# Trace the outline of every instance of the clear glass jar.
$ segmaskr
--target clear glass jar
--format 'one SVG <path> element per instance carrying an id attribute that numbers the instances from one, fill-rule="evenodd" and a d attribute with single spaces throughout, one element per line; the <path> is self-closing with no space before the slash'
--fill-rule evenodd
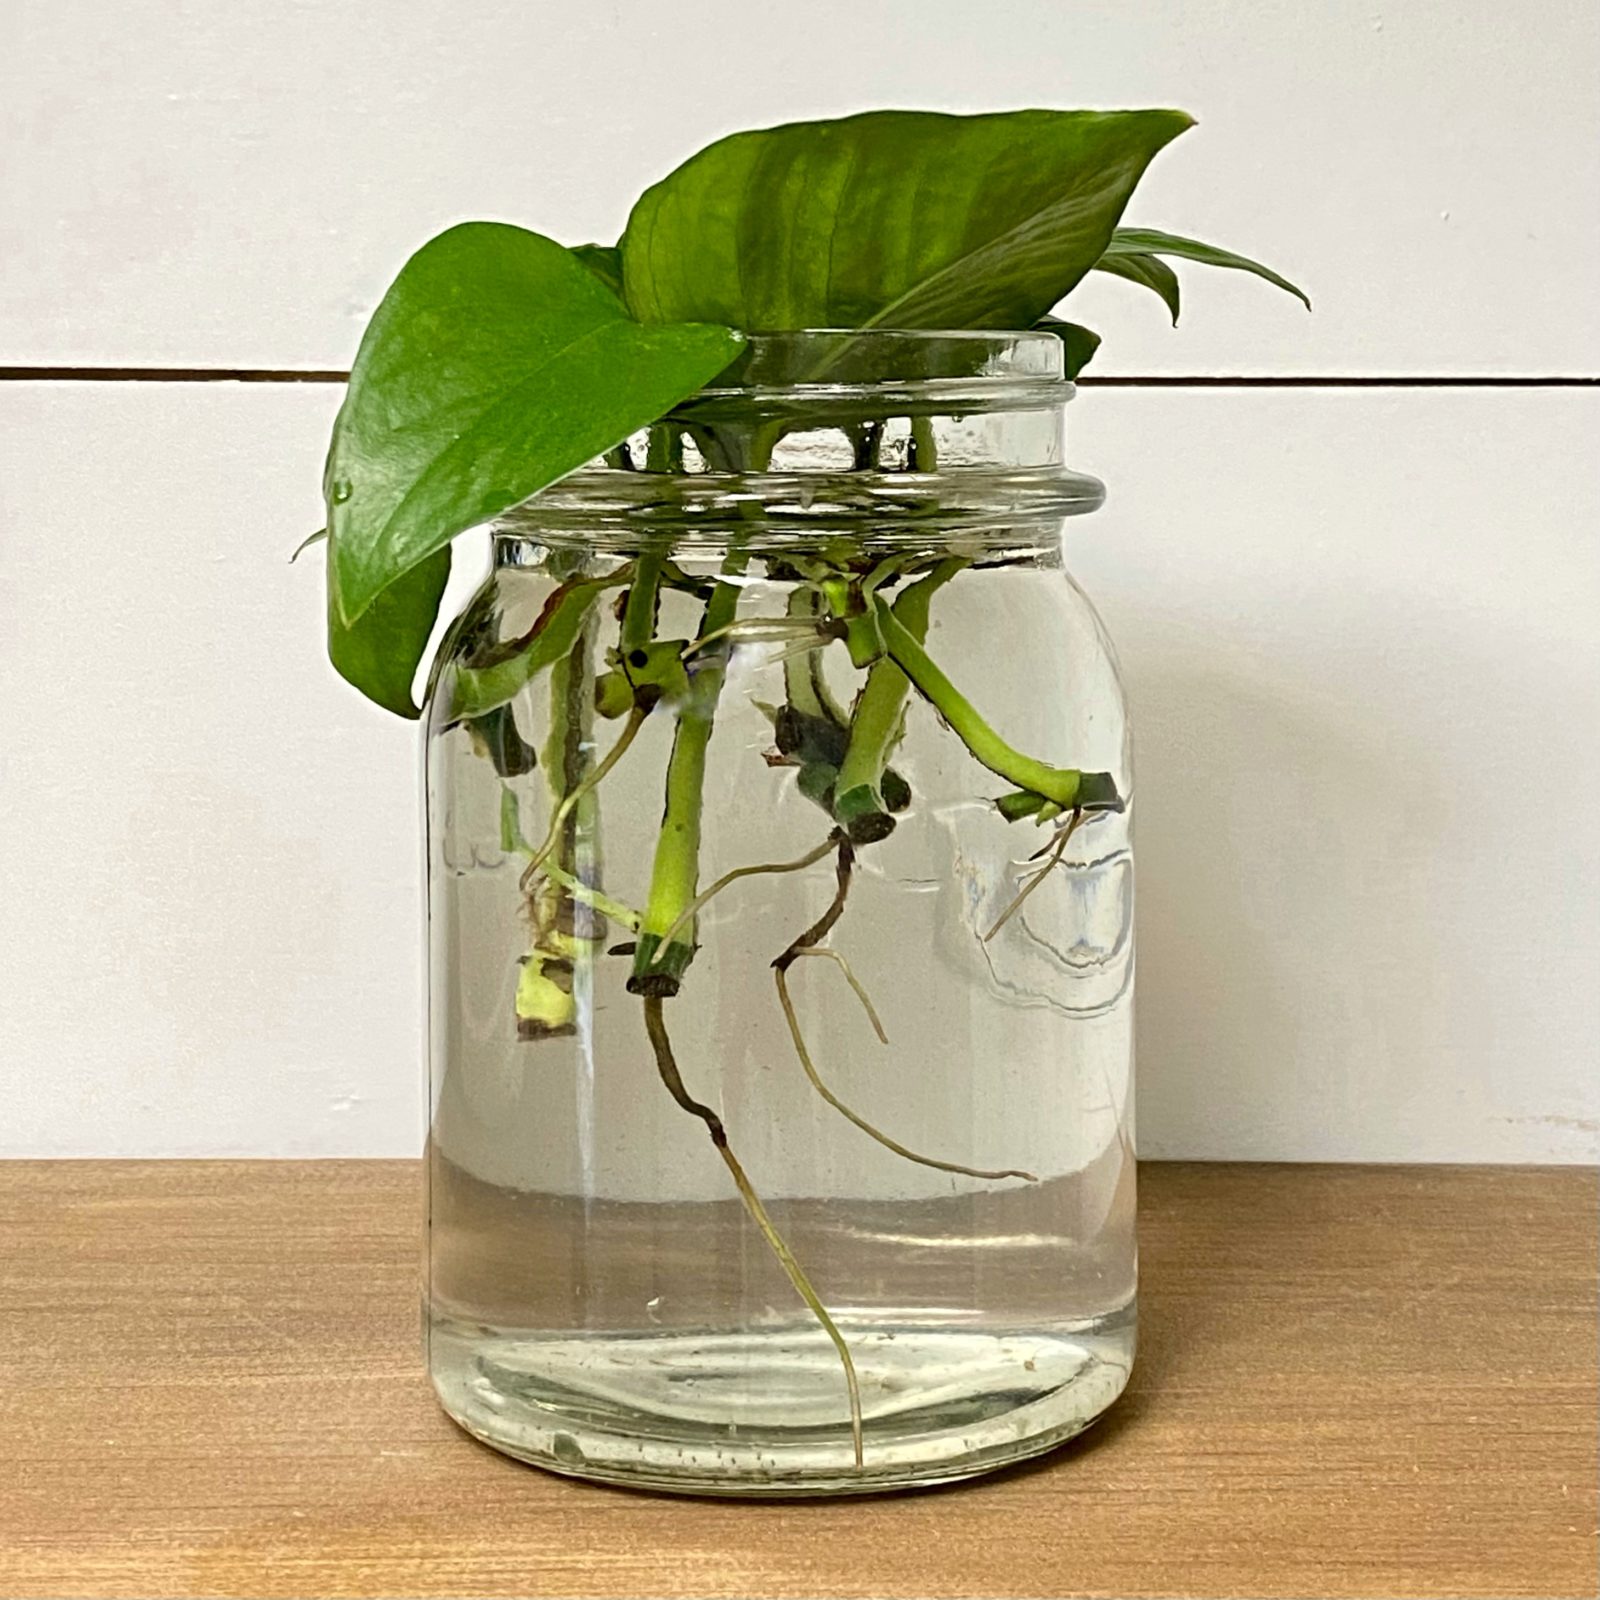
<path id="1" fill-rule="evenodd" d="M 430 1373 L 448 1412 L 502 1451 L 563 1473 L 694 1493 L 786 1495 L 877 1490 L 957 1479 L 1045 1451 L 1088 1426 L 1125 1387 L 1134 1346 L 1135 1258 L 1131 1091 L 1132 879 L 1128 734 L 1114 657 L 1098 617 L 1062 566 L 1063 519 L 1099 505 L 1101 485 L 1063 467 L 1061 350 L 1052 334 L 810 334 L 757 337 L 725 382 L 496 524 L 494 571 L 452 632 L 435 673 L 428 736 L 432 1092 L 428 1306 Z"/>

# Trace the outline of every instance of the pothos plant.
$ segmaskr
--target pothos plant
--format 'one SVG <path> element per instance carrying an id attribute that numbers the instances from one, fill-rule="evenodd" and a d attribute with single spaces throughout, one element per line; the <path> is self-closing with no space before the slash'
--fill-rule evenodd
<path id="1" fill-rule="evenodd" d="M 638 198 L 619 243 L 570 247 L 506 223 L 464 222 L 424 245 L 404 266 L 366 329 L 333 434 L 325 472 L 329 652 L 339 673 L 389 712 L 417 717 L 413 688 L 446 585 L 452 540 L 600 457 L 622 471 L 680 465 L 686 438 L 668 414 L 731 367 L 748 333 L 793 330 L 1051 329 L 1060 339 L 1069 378 L 1093 357 L 1099 336 L 1052 313 L 1092 270 L 1116 275 L 1157 293 L 1176 322 L 1181 298 L 1173 258 L 1247 271 L 1305 300 L 1297 287 L 1256 261 L 1195 240 L 1118 223 L 1150 160 L 1192 123 L 1181 111 L 1154 109 L 1107 112 L 1033 110 L 974 116 L 888 111 L 735 134 L 703 149 Z M 992 801 L 1006 820 L 1054 830 L 1007 916 L 1059 861 L 1075 828 L 1123 802 L 1111 779 L 1013 749 L 928 653 L 929 610 L 941 586 L 961 580 L 962 559 L 936 551 L 909 560 L 841 542 L 795 563 L 788 618 L 740 619 L 740 577 L 750 555 L 731 541 L 720 581 L 698 584 L 675 566 L 669 544 L 649 545 L 603 576 L 571 570 L 526 635 L 466 653 L 444 712 L 506 780 L 545 765 L 551 823 L 537 845 L 523 839 L 509 787 L 505 841 L 520 851 L 532 938 L 516 987 L 516 1029 L 531 1043 L 574 1027 L 573 963 L 595 958 L 616 923 L 661 1079 L 678 1105 L 703 1121 L 753 1220 L 840 1355 L 860 1461 L 860 1408 L 850 1350 L 734 1155 L 718 1113 L 689 1093 L 672 1049 L 666 1007 L 691 977 L 699 910 L 740 876 L 835 861 L 836 894 L 822 915 L 774 956 L 775 987 L 799 1059 L 816 1090 L 856 1125 L 906 1159 L 995 1180 L 1032 1175 L 973 1169 L 912 1151 L 855 1114 L 821 1080 L 801 1032 L 785 974 L 802 955 L 841 957 L 825 941 L 844 912 L 857 853 L 885 837 L 914 797 L 891 763 L 912 694 L 928 701 L 977 763 L 1005 786 Z M 754 864 L 700 886 L 701 792 L 729 646 L 742 633 L 784 643 L 785 704 L 771 709 L 777 760 L 794 769 L 797 789 L 827 814 L 827 835 L 799 861 Z M 585 877 L 574 847 L 585 809 L 650 717 L 675 721 L 661 825 L 643 907 L 625 906 Z M 691 441 L 711 470 L 758 472 L 766 468 L 782 426 L 701 425 Z M 541 754 L 517 730 L 510 703 L 541 674 L 548 674 L 552 726 Z M 694 639 L 660 637 L 658 600 L 665 588 L 689 589 L 703 607 Z M 859 686 L 848 707 L 830 696 L 815 663 L 825 649 L 847 652 Z M 873 472 L 886 418 L 864 414 L 850 429 L 857 468 Z M 590 674 L 591 645 L 608 614 L 615 619 L 605 672 Z M 916 468 L 934 468 L 932 431 L 912 420 Z M 595 715 L 620 724 L 603 755 L 592 735 Z M 626 442 L 646 429 L 650 445 L 640 464 Z"/>

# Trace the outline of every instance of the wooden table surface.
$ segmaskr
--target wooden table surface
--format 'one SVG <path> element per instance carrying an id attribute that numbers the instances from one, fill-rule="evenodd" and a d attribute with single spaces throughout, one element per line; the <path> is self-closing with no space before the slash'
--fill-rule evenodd
<path id="1" fill-rule="evenodd" d="M 510 1462 L 467 1439 L 438 1410 L 418 1366 L 416 1167 L 410 1163 L 0 1163 L 0 1594 L 11 1596 L 1593 1596 L 1596 1591 L 1596 1175 L 1583 1170 L 1154 1165 L 1142 1169 L 1143 1345 L 1130 1390 L 1102 1426 L 1047 1461 L 954 1489 L 848 1501 L 752 1504 L 670 1499 L 565 1481 Z"/>

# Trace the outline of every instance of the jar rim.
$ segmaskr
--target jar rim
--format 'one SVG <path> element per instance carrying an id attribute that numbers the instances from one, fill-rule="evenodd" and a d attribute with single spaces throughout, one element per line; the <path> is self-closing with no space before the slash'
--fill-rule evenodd
<path id="1" fill-rule="evenodd" d="M 1062 340 L 1048 329 L 909 329 L 905 328 L 758 330 L 742 333 L 740 353 L 686 403 L 735 399 L 757 399 L 786 394 L 810 397 L 913 389 L 930 395 L 959 387 L 991 396 L 997 388 L 1042 388 L 1039 403 L 1059 404 L 1072 397 L 1073 385 L 1066 377 Z"/>
<path id="2" fill-rule="evenodd" d="M 1071 470 L 1062 461 L 1061 407 L 1073 397 L 1060 337 L 1048 330 L 801 329 L 747 334 L 736 361 L 652 426 L 493 521 L 497 537 L 632 545 L 644 537 L 722 541 L 735 537 L 789 544 L 844 533 L 888 544 L 937 537 L 1036 543 L 1045 524 L 1099 508 L 1105 493 L 1099 480 Z M 760 441 L 759 466 L 725 443 L 729 440 Z M 675 446 L 659 467 L 652 464 L 657 429 Z"/>

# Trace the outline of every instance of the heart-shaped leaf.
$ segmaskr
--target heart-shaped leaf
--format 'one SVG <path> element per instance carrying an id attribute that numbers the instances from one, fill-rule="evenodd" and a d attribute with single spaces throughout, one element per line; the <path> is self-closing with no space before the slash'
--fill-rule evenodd
<path id="1" fill-rule="evenodd" d="M 1263 264 L 1228 250 L 1183 237 L 1149 229 L 1117 228 L 1106 250 L 1106 258 L 1096 264 L 1104 270 L 1118 272 L 1127 278 L 1135 275 L 1112 264 L 1115 258 L 1135 259 L 1153 256 L 1166 256 L 1196 261 L 1203 264 L 1248 272 L 1295 296 L 1310 310 L 1311 302 L 1303 290 Z M 1177 322 L 1176 294 L 1169 304 Z"/>
<path id="2" fill-rule="evenodd" d="M 736 354 L 742 338 L 727 328 L 695 325 L 645 327 L 632 320 L 614 294 L 567 249 L 537 234 L 499 223 L 467 223 L 447 231 L 414 254 L 392 285 L 366 331 L 335 427 L 325 475 L 335 623 L 350 633 L 384 592 L 458 533 L 516 504 L 597 456 L 704 385 Z M 372 650 L 335 635 L 345 675 L 393 709 L 399 670 L 408 658 L 414 664 L 426 640 L 420 604 L 432 587 L 420 581 L 387 611 L 388 627 L 410 630 L 381 650 L 376 619 L 360 634 Z M 379 657 L 394 659 L 384 679 L 374 675 Z"/>
<path id="3" fill-rule="evenodd" d="M 344 678 L 378 704 L 402 717 L 415 718 L 420 711 L 412 696 L 412 684 L 433 627 L 450 569 L 450 552 L 440 549 L 389 584 L 355 622 L 347 625 L 340 616 L 330 547 L 328 578 L 328 652 L 333 665 Z"/>
<path id="4" fill-rule="evenodd" d="M 720 321 L 748 329 L 1029 327 L 1066 295 L 1102 255 L 1134 186 L 1155 154 L 1192 123 L 1179 111 L 1059 112 L 1037 110 L 969 117 L 920 112 L 882 112 L 732 135 L 702 151 L 640 197 L 621 243 L 627 303 L 645 320 Z"/>

